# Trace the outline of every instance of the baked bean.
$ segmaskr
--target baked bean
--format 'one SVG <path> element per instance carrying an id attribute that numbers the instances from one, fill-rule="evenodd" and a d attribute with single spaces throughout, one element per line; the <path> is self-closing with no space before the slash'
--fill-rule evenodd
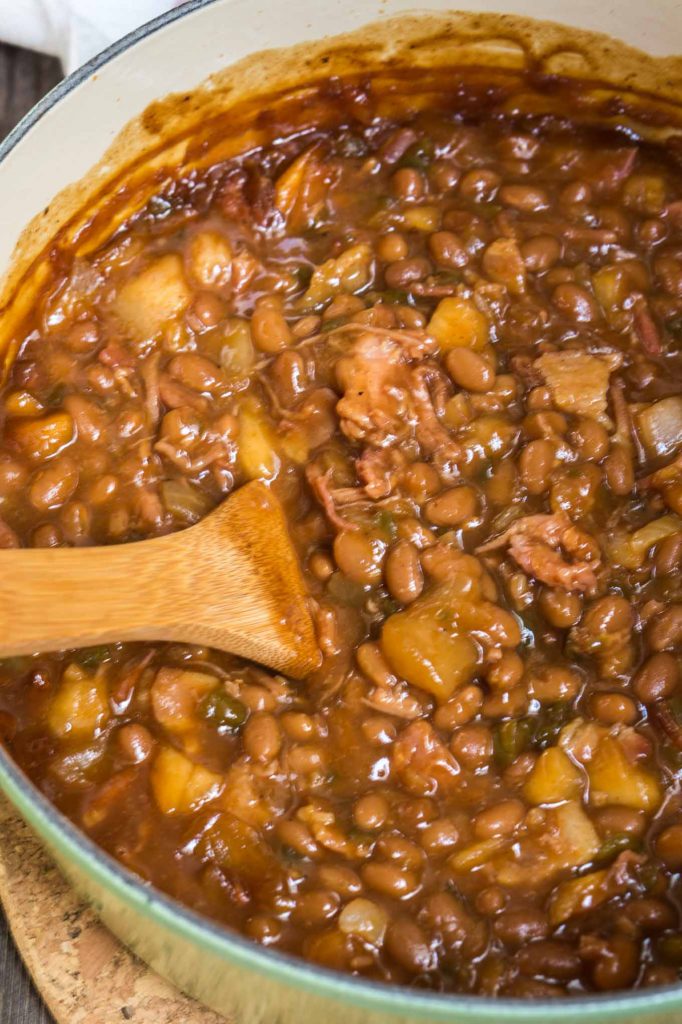
<path id="1" fill-rule="evenodd" d="M 526 807 L 519 799 L 508 799 L 493 805 L 480 812 L 474 819 L 474 831 L 476 836 L 482 839 L 504 836 L 513 833 L 522 821 L 525 814 Z"/>
<path id="2" fill-rule="evenodd" d="M 672 604 L 653 618 L 647 627 L 646 634 L 647 642 L 653 651 L 662 652 L 668 649 L 676 647 L 682 639 L 682 604 Z"/>
<path id="3" fill-rule="evenodd" d="M 430 823 L 420 832 L 419 840 L 427 855 L 436 858 L 444 856 L 457 846 L 461 838 L 461 831 L 454 822 L 446 818 L 441 818 Z"/>
<path id="4" fill-rule="evenodd" d="M 425 899 L 419 918 L 421 924 L 442 936 L 444 944 L 450 949 L 457 950 L 462 957 L 473 959 L 480 955 L 486 947 L 488 940 L 488 931 L 484 922 L 476 920 L 475 916 L 468 911 L 464 903 L 449 892 L 438 892 Z"/>
<path id="5" fill-rule="evenodd" d="M 561 243 L 552 235 L 537 235 L 523 243 L 520 247 L 521 255 L 526 269 L 534 273 L 542 273 L 550 269 L 561 257 Z"/>
<path id="6" fill-rule="evenodd" d="M 293 324 L 291 328 L 293 336 L 298 339 L 302 339 L 317 333 L 321 324 L 321 318 L 313 313 L 302 317 Z"/>
<path id="7" fill-rule="evenodd" d="M 679 571 L 682 564 L 682 532 L 665 539 L 661 543 L 656 546 L 654 557 L 654 564 L 657 576 L 661 576 L 670 575 Z"/>
<path id="8" fill-rule="evenodd" d="M 540 939 L 531 942 L 519 952 L 516 959 L 521 973 L 530 976 L 537 975 L 555 980 L 566 981 L 576 978 L 580 975 L 582 968 L 581 958 L 574 948 L 563 942 L 546 939 Z"/>
<path id="9" fill-rule="evenodd" d="M 302 744 L 304 745 L 292 746 L 287 752 L 287 763 L 290 771 L 304 775 L 324 771 L 328 762 L 328 756 L 324 747 L 320 744 Z"/>
<path id="10" fill-rule="evenodd" d="M 214 327 L 227 315 L 227 307 L 224 301 L 217 296 L 209 292 L 202 292 L 196 296 L 188 313 L 188 320 L 193 329 L 200 330 Z"/>
<path id="11" fill-rule="evenodd" d="M 406 469 L 403 475 L 403 485 L 410 495 L 421 504 L 441 489 L 440 477 L 434 467 L 424 462 L 414 462 Z"/>
<path id="12" fill-rule="evenodd" d="M 504 944 L 511 949 L 517 949 L 524 947 L 532 948 L 531 943 L 544 938 L 549 934 L 550 926 L 547 917 L 538 908 L 528 907 L 521 909 L 512 909 L 504 910 L 495 920 L 493 926 L 495 933 Z"/>
<path id="13" fill-rule="evenodd" d="M 91 444 L 95 444 L 105 436 L 106 424 L 106 414 L 94 403 L 81 395 L 70 395 L 65 398 L 64 406 L 71 415 L 76 426 L 79 440 L 84 440 Z"/>
<path id="14" fill-rule="evenodd" d="M 581 624 L 583 629 L 598 639 L 604 634 L 611 634 L 623 631 L 628 631 L 634 626 L 634 615 L 631 605 L 625 598 L 618 595 L 612 594 L 596 600 L 587 608 Z"/>
<path id="15" fill-rule="evenodd" d="M 322 849 L 317 843 L 306 826 L 301 822 L 289 819 L 284 819 L 277 822 L 276 829 L 277 835 L 282 844 L 304 857 L 311 859 L 318 859 L 322 854 Z"/>
<path id="16" fill-rule="evenodd" d="M 80 501 L 72 501 L 62 506 L 59 517 L 64 537 L 68 543 L 73 546 L 85 543 L 89 538 L 92 518 L 88 505 Z"/>
<path id="17" fill-rule="evenodd" d="M 609 446 L 609 437 L 605 428 L 595 420 L 589 417 L 581 417 L 576 426 L 571 432 L 570 437 L 571 441 L 578 448 L 581 458 L 587 461 L 599 462 L 606 456 Z"/>
<path id="18" fill-rule="evenodd" d="M 636 696 L 645 704 L 650 704 L 656 701 L 670 697 L 676 690 L 679 684 L 680 676 L 680 671 L 677 659 L 673 654 L 666 652 L 662 652 L 651 655 L 633 678 L 633 686 Z"/>
<path id="19" fill-rule="evenodd" d="M 640 811 L 624 807 L 609 805 L 595 810 L 594 815 L 595 824 L 601 833 L 607 836 L 618 835 L 630 835 L 639 838 L 643 833 L 647 824 L 646 816 Z"/>
<path id="20" fill-rule="evenodd" d="M 658 835 L 655 842 L 655 846 L 656 854 L 666 866 L 676 871 L 682 869 L 682 825 L 672 825 L 662 830 Z"/>
<path id="21" fill-rule="evenodd" d="M 429 273 L 431 268 L 428 260 L 422 257 L 413 257 L 400 259 L 389 264 L 386 268 L 384 274 L 386 284 L 388 288 L 404 289 L 412 283 L 422 280 Z"/>
<path id="22" fill-rule="evenodd" d="M 362 883 L 357 873 L 347 866 L 334 864 L 321 864 L 318 870 L 318 876 L 321 884 L 331 890 L 338 893 L 342 899 L 348 899 L 354 897 L 362 891 Z"/>
<path id="23" fill-rule="evenodd" d="M 387 587 L 392 597 L 403 604 L 408 604 L 415 600 L 421 593 L 424 585 L 424 579 L 417 549 L 411 542 L 400 540 L 390 549 L 386 560 L 384 572 Z"/>
<path id="24" fill-rule="evenodd" d="M 581 957 L 593 961 L 592 972 L 593 982 L 597 989 L 607 991 L 625 988 L 633 983 L 638 973 L 639 961 L 639 944 L 624 936 L 615 935 L 608 939 L 587 935 L 582 938 L 580 944 Z"/>
<path id="25" fill-rule="evenodd" d="M 425 506 L 425 513 L 428 521 L 437 526 L 460 526 L 477 513 L 478 502 L 475 491 L 466 485 L 456 487 L 445 490 L 438 496 L 431 499 Z"/>
<path id="26" fill-rule="evenodd" d="M 395 721 L 387 717 L 377 715 L 367 719 L 362 724 L 362 731 L 368 742 L 374 746 L 384 746 L 393 742 L 397 734 L 397 727 Z"/>
<path id="27" fill-rule="evenodd" d="M 430 169 L 430 177 L 435 189 L 444 192 L 455 188 L 459 180 L 460 172 L 457 166 L 453 161 L 445 159 L 440 159 L 434 161 Z"/>
<path id="28" fill-rule="evenodd" d="M 614 445 L 611 452 L 605 460 L 604 465 L 606 480 L 613 493 L 619 496 L 624 496 L 630 494 L 634 487 L 635 481 L 633 464 L 631 455 L 620 445 Z"/>
<path id="29" fill-rule="evenodd" d="M 27 480 L 29 475 L 27 468 L 16 460 L 5 458 L 0 461 L 0 497 L 5 498 L 10 495 L 13 491 L 18 491 L 25 486 Z"/>
<path id="30" fill-rule="evenodd" d="M 121 753 L 126 760 L 134 764 L 139 764 L 148 759 L 153 750 L 155 741 L 147 728 L 138 723 L 128 723 L 119 729 L 116 736 Z"/>
<path id="31" fill-rule="evenodd" d="M 396 899 L 408 898 L 416 893 L 419 887 L 418 877 L 413 871 L 405 870 L 402 865 L 390 863 L 379 863 L 373 862 L 364 863 L 360 871 L 362 879 L 367 886 L 386 896 Z"/>
<path id="32" fill-rule="evenodd" d="M 548 439 L 538 439 L 528 443 L 521 452 L 519 463 L 521 478 L 526 489 L 530 494 L 539 495 L 545 492 L 550 486 L 550 476 L 555 464 L 556 456 L 555 445 Z"/>
<path id="33" fill-rule="evenodd" d="M 277 306 L 260 301 L 256 303 L 251 320 L 251 333 L 254 345 L 262 352 L 271 353 L 279 352 L 288 346 L 292 340 L 291 330 L 281 311 Z"/>
<path id="34" fill-rule="evenodd" d="M 567 667 L 549 665 L 535 672 L 528 681 L 529 690 L 533 697 L 545 705 L 574 699 L 580 691 L 582 684 L 582 680 L 578 672 Z"/>
<path id="35" fill-rule="evenodd" d="M 446 703 L 437 708 L 434 714 L 434 724 L 439 728 L 450 731 L 472 720 L 481 708 L 483 701 L 483 696 L 480 687 L 473 685 L 462 688 Z"/>
<path id="36" fill-rule="evenodd" d="M 332 575 L 335 569 L 334 561 L 325 552 L 317 551 L 310 556 L 308 563 L 308 568 L 315 578 L 323 582 L 327 581 Z"/>
<path id="37" fill-rule="evenodd" d="M 522 680 L 524 669 L 524 662 L 516 652 L 507 650 L 503 652 L 499 660 L 492 664 L 487 672 L 486 679 L 489 685 L 497 690 L 509 690 L 517 685 Z"/>
<path id="38" fill-rule="evenodd" d="M 437 963 L 437 954 L 422 929 L 413 921 L 406 917 L 397 920 L 389 925 L 386 936 L 385 944 L 388 951 L 401 966 L 410 973 L 419 974 L 435 970 Z"/>
<path id="39" fill-rule="evenodd" d="M 446 358 L 446 364 L 448 372 L 455 383 L 465 390 L 475 392 L 487 392 L 492 388 L 495 378 L 494 370 L 480 353 L 467 349 L 459 349 L 450 352 Z"/>
<path id="40" fill-rule="evenodd" d="M 69 350 L 80 354 L 92 352 L 100 343 L 100 338 L 98 326 L 93 320 L 85 320 L 76 323 L 68 330 L 65 340 L 65 345 Z"/>
<path id="41" fill-rule="evenodd" d="M 499 199 L 501 203 L 525 213 L 539 212 L 549 207 L 549 200 L 547 194 L 543 189 L 522 185 L 503 185 L 499 191 Z"/>
<path id="42" fill-rule="evenodd" d="M 435 232 L 429 236 L 429 250 L 432 258 L 437 265 L 449 269 L 459 269 L 465 266 L 469 260 L 469 254 L 461 239 L 454 232 L 444 230 Z"/>
<path id="43" fill-rule="evenodd" d="M 592 196 L 592 188 L 588 182 L 577 180 L 569 183 L 562 189 L 559 196 L 559 200 L 562 205 L 572 205 L 591 202 Z"/>
<path id="44" fill-rule="evenodd" d="M 341 900 L 336 892 L 325 890 L 316 890 L 299 894 L 291 915 L 294 922 L 308 926 L 318 926 L 325 921 L 333 919 L 339 911 Z"/>
<path id="45" fill-rule="evenodd" d="M 385 797 L 378 793 L 372 793 L 364 796 L 357 800 L 353 808 L 353 817 L 357 827 L 364 830 L 371 831 L 382 828 L 388 818 L 390 807 Z"/>
<path id="46" fill-rule="evenodd" d="M 79 473 L 76 461 L 69 456 L 64 455 L 52 461 L 46 468 L 36 475 L 29 489 L 29 501 L 36 510 L 43 511 L 59 508 L 66 503 L 76 490 L 79 480 Z"/>
<path id="47" fill-rule="evenodd" d="M 384 558 L 386 547 L 384 542 L 375 538 L 370 538 L 365 534 L 358 531 L 343 531 L 336 535 L 334 543 L 334 557 L 339 568 L 342 572 L 355 582 L 368 586 L 376 585 L 380 581 L 382 574 L 382 562 Z"/>
<path id="48" fill-rule="evenodd" d="M 483 168 L 467 171 L 460 180 L 458 188 L 460 195 L 475 202 L 483 203 L 492 201 L 496 195 L 502 180 L 499 174 L 491 169 Z"/>
<path id="49" fill-rule="evenodd" d="M 625 694 L 613 692 L 601 692 L 591 695 L 589 703 L 590 713 L 598 720 L 608 725 L 622 724 L 631 725 L 638 719 L 637 704 Z"/>
<path id="50" fill-rule="evenodd" d="M 492 757 L 493 751 L 492 733 L 485 725 L 471 724 L 459 728 L 452 738 L 450 745 L 452 751 L 456 757 L 466 768 L 471 770 L 485 767 Z"/>
<path id="51" fill-rule="evenodd" d="M 173 358 L 169 366 L 170 373 L 178 382 L 192 390 L 200 392 L 210 392 L 224 384 L 220 368 L 209 359 L 196 353 L 182 353 Z"/>
<path id="52" fill-rule="evenodd" d="M 496 887 L 491 887 L 481 891 L 476 898 L 475 905 L 480 914 L 487 916 L 497 915 L 506 905 L 508 901 L 508 895 L 502 888 Z"/>
<path id="53" fill-rule="evenodd" d="M 409 250 L 407 241 L 401 233 L 394 231 L 380 237 L 377 242 L 377 255 L 385 262 L 392 263 L 406 258 Z"/>
<path id="54" fill-rule="evenodd" d="M 594 299 L 584 288 L 572 283 L 558 284 L 552 295 L 552 301 L 559 311 L 579 323 L 591 322 L 597 319 L 598 315 L 597 306 Z"/>
<path id="55" fill-rule="evenodd" d="M 543 588 L 539 597 L 538 602 L 543 613 L 548 622 L 554 627 L 564 629 L 571 627 L 579 621 L 582 614 L 583 604 L 581 596 L 574 592 L 568 591 L 560 587 Z"/>
<path id="56" fill-rule="evenodd" d="M 492 469 L 485 483 L 485 494 L 489 503 L 498 506 L 504 506 L 511 503 L 516 494 L 518 483 L 517 471 L 514 462 L 510 460 L 501 462 Z"/>
<path id="57" fill-rule="evenodd" d="M 426 187 L 424 178 L 420 171 L 414 168 L 407 167 L 396 170 L 391 179 L 391 186 L 393 193 L 398 199 L 405 200 L 417 200 L 423 197 Z"/>
<path id="58" fill-rule="evenodd" d="M 264 713 L 256 713 L 249 718 L 242 732 L 244 748 L 247 754 L 255 760 L 264 763 L 272 761 L 279 753 L 281 746 L 281 735 L 278 722 L 272 715 Z"/>
<path id="59" fill-rule="evenodd" d="M 311 715 L 301 712 L 290 711 L 282 715 L 281 723 L 286 735 L 298 742 L 305 742 L 325 734 L 324 727 Z"/>
<path id="60" fill-rule="evenodd" d="M 669 929 L 674 928 L 677 922 L 677 915 L 669 905 L 662 900 L 644 897 L 630 900 L 627 905 L 627 909 L 623 916 L 623 926 L 628 929 L 635 925 L 643 934 L 649 934 Z"/>

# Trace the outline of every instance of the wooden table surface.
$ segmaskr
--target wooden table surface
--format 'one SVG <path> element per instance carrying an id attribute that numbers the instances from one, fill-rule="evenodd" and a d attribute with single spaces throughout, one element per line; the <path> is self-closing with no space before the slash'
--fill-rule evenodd
<path id="1" fill-rule="evenodd" d="M 7 133 L 35 102 L 58 82 L 61 76 L 60 64 L 53 59 L 0 44 L 0 139 L 4 137 Z M 0 1024 L 52 1024 L 52 1019 L 35 990 L 14 947 L 0 910 Z"/>

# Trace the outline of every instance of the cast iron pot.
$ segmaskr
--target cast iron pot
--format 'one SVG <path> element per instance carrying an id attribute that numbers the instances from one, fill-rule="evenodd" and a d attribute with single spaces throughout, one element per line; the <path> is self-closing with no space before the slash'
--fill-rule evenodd
<path id="1" fill-rule="evenodd" d="M 324 75 L 379 68 L 386 62 L 428 66 L 436 59 L 457 63 L 521 68 L 529 60 L 546 71 L 605 81 L 612 91 L 630 96 L 630 119 L 637 120 L 638 95 L 656 95 L 659 108 L 682 139 L 682 57 L 682 4 L 677 0 L 617 0 L 605 5 L 589 0 L 512 0 L 469 0 L 469 14 L 450 14 L 448 0 L 431 0 L 417 15 L 407 0 L 192 0 L 123 39 L 65 80 L 31 111 L 0 147 L 0 353 L 8 368 L 14 353 L 14 329 L 40 281 L 41 253 L 56 231 L 76 231 L 83 203 L 100 201 L 114 180 L 139 172 L 140 157 L 182 166 L 191 126 L 248 97 L 296 86 Z M 0 787 L 42 841 L 75 887 L 92 903 L 111 930 L 162 975 L 237 1024 L 386 1024 L 390 1022 L 447 1021 L 456 1024 L 561 1024 L 582 1020 L 628 1024 L 679 1020 L 682 1013 L 682 986 L 556 1001 L 529 1001 L 440 994 L 359 980 L 266 949 L 207 920 L 154 889 L 114 861 L 67 821 L 34 787 L 0 747 Z M 533 15 L 571 24 L 568 28 L 528 22 Z M 153 102 L 180 91 L 175 101 Z M 217 74 L 207 87 L 198 88 L 207 76 Z M 239 69 L 221 71 L 239 61 Z M 376 19 L 369 32 L 361 27 Z"/>

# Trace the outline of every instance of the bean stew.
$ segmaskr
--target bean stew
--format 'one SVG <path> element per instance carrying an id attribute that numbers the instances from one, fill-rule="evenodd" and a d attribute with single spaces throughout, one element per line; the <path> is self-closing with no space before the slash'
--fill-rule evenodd
<path id="1" fill-rule="evenodd" d="M 0 735 L 17 762 L 60 809 L 120 862 L 189 906 L 267 946 L 367 978 L 447 991 L 535 998 L 675 983 L 682 969 L 682 685 L 682 167 L 671 148 L 563 116 L 494 113 L 461 82 L 447 104 L 391 118 L 372 116 L 371 81 L 354 87 L 348 118 L 334 130 L 314 125 L 194 173 L 161 179 L 155 196 L 89 255 L 60 251 L 54 281 L 33 305 L 3 394 L 0 451 L 0 547 L 113 544 L 187 528 L 247 480 L 266 480 L 285 507 L 311 596 L 323 667 L 300 683 L 209 649 L 173 644 L 120 644 L 0 662 Z M 328 82 L 325 102 L 336 103 L 344 83 Z"/>

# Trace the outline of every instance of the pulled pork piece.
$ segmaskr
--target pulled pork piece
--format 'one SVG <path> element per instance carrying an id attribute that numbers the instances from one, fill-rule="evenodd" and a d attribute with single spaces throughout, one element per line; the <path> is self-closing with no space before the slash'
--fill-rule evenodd
<path id="1" fill-rule="evenodd" d="M 330 482 L 332 474 L 331 469 L 324 472 L 313 462 L 306 467 L 305 473 L 308 482 L 331 524 L 339 530 L 359 530 L 359 525 L 345 519 L 339 515 L 336 509 L 337 501 L 336 497 L 337 491 L 330 489 Z M 360 489 L 343 488 L 344 497 L 349 490 L 355 491 Z"/>
<path id="2" fill-rule="evenodd" d="M 375 448 L 387 448 L 414 436 L 426 455 L 431 455 L 444 465 L 457 460 L 461 452 L 437 417 L 435 402 L 439 401 L 440 395 L 432 396 L 431 389 L 442 390 L 442 376 L 436 365 L 423 362 L 435 349 L 435 342 L 427 337 L 373 330 L 361 335 L 353 344 L 348 354 L 341 357 L 336 364 L 337 381 L 345 394 L 337 405 L 341 429 L 349 439 L 366 443 Z M 411 365 L 416 360 L 422 361 L 419 366 Z"/>
<path id="3" fill-rule="evenodd" d="M 503 534 L 477 549 L 478 554 L 490 552 L 509 545 L 509 553 L 525 572 L 549 586 L 560 586 L 569 591 L 592 592 L 596 589 L 597 582 L 595 572 L 601 562 L 597 556 L 588 561 L 581 557 L 586 547 L 591 548 L 593 544 L 592 538 L 576 527 L 564 513 L 541 514 L 519 518 Z M 563 553 L 575 559 L 569 562 Z"/>
<path id="4" fill-rule="evenodd" d="M 406 464 L 405 456 L 399 451 L 395 449 L 377 449 L 367 448 L 356 461 L 356 472 L 363 486 L 365 494 L 372 500 L 378 500 L 389 496 L 398 482 L 398 479 Z"/>
<path id="5" fill-rule="evenodd" d="M 650 355 L 660 355 L 662 351 L 662 344 L 659 330 L 654 319 L 647 301 L 643 295 L 639 294 L 635 300 L 633 308 L 633 322 L 635 333 L 646 353 Z"/>
<path id="6" fill-rule="evenodd" d="M 397 774 L 405 788 L 416 795 L 431 796 L 437 788 L 440 793 L 451 792 L 457 788 L 460 771 L 458 763 L 432 727 L 426 720 L 414 721 L 405 728 L 396 741 L 393 749 L 392 768 Z"/>
<path id="7" fill-rule="evenodd" d="M 559 352 L 546 353 L 536 360 L 535 364 L 552 393 L 554 404 L 560 409 L 578 415 L 591 417 L 605 425 L 610 426 L 606 411 L 610 375 L 622 364 L 622 354 L 613 352 L 605 355 L 594 355 L 576 350 L 566 350 Z"/>

